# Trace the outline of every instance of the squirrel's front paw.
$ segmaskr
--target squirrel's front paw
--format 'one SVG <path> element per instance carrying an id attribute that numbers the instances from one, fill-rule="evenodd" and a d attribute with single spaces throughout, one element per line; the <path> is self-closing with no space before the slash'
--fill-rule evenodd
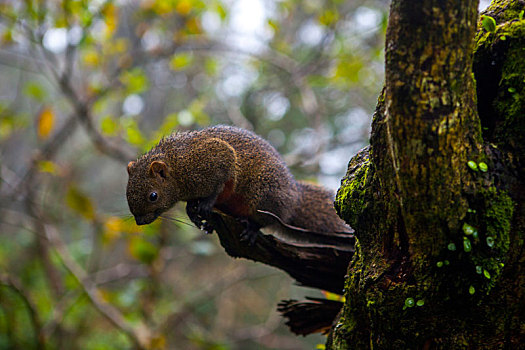
<path id="1" fill-rule="evenodd" d="M 198 204 L 196 200 L 191 200 L 187 202 L 186 208 L 186 212 L 191 221 L 192 221 L 200 230 L 203 224 L 203 218 L 199 215 L 198 208 Z"/>
<path id="2" fill-rule="evenodd" d="M 214 231 L 214 227 L 207 221 L 211 217 L 213 204 L 210 206 L 208 202 L 201 200 L 197 199 L 195 200 L 191 200 L 187 202 L 186 211 L 188 216 L 193 223 L 200 229 L 205 231 L 206 233 L 210 234 Z"/>
<path id="3" fill-rule="evenodd" d="M 211 201 L 206 199 L 198 199 L 200 200 L 196 200 L 197 212 L 199 216 L 205 220 L 209 219 L 212 215 L 212 213 L 214 202 Z"/>

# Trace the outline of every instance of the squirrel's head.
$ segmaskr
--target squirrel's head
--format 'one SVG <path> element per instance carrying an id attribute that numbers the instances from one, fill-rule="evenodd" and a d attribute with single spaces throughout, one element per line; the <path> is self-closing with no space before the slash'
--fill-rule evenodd
<path id="1" fill-rule="evenodd" d="M 144 225 L 153 222 L 156 218 L 175 204 L 177 200 L 172 188 L 169 167 L 166 163 L 160 160 L 149 160 L 142 158 L 135 162 L 129 162 L 127 168 L 129 176 L 126 193 L 129 208 L 135 219 L 137 225 Z"/>

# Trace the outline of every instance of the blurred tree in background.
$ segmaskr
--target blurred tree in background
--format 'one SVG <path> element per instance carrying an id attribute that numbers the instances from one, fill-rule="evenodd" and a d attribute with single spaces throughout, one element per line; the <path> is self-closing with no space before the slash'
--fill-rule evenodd
<path id="1" fill-rule="evenodd" d="M 190 225 L 180 206 L 170 214 L 175 220 L 162 220 L 146 227 L 136 227 L 125 204 L 126 163 L 175 130 L 186 130 L 221 123 L 250 128 L 273 143 L 299 178 L 317 180 L 335 189 L 350 157 L 367 142 L 371 115 L 383 80 L 383 47 L 387 2 L 379 0 L 336 1 L 260 0 L 127 0 L 113 1 L 93 0 L 5 0 L 0 3 L 0 349 L 121 349 L 137 347 L 180 349 L 308 349 L 325 340 L 318 336 L 298 338 L 287 331 L 274 307 L 279 299 L 319 293 L 291 286 L 293 281 L 280 271 L 258 264 L 230 259 L 219 246 L 216 236 L 206 236 Z"/>

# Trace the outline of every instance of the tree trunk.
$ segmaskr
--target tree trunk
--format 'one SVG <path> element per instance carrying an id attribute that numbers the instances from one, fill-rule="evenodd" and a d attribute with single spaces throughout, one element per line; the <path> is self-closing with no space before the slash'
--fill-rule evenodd
<path id="1" fill-rule="evenodd" d="M 391 7 L 386 44 L 386 82 L 374 115 L 370 145 L 351 160 L 336 202 L 339 213 L 354 229 L 358 241 L 356 253 L 350 265 L 346 286 L 346 302 L 338 322 L 327 340 L 328 349 L 367 348 L 397 349 L 518 348 L 522 336 L 523 292 L 525 280 L 522 272 L 525 218 L 524 208 L 525 82 L 525 1 L 495 1 L 485 13 L 496 20 L 497 28 L 491 28 L 488 17 L 484 29 L 477 17 L 478 0 L 393 0 Z"/>

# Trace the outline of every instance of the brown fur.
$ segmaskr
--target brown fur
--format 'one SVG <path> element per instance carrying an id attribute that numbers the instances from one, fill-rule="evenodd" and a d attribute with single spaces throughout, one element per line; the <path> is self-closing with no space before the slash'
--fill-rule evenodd
<path id="1" fill-rule="evenodd" d="M 280 219 L 283 223 L 317 233 L 350 233 L 351 229 L 338 217 L 333 206 L 333 193 L 319 186 L 296 181 L 275 149 L 267 142 L 253 133 L 239 128 L 226 126 L 217 126 L 198 131 L 177 133 L 163 139 L 150 151 L 135 161 L 128 164 L 129 179 L 127 189 L 127 198 L 130 209 L 139 224 L 148 224 L 177 202 L 211 198 L 215 208 L 235 217 L 254 221 L 259 227 L 272 226 L 281 226 L 274 217 L 260 212 L 270 212 Z M 148 198 L 152 192 L 156 192 L 159 198 L 153 203 Z"/>

